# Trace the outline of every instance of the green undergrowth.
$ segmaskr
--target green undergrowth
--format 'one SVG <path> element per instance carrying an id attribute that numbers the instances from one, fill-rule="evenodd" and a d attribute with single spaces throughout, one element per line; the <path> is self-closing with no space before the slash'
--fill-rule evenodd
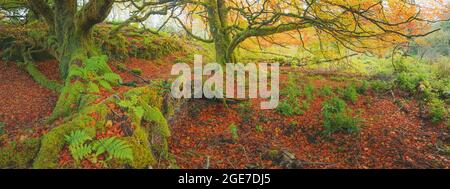
<path id="1" fill-rule="evenodd" d="M 280 95 L 284 97 L 280 102 L 276 110 L 281 114 L 285 116 L 289 116 L 300 115 L 304 114 L 304 111 L 308 109 L 310 104 L 314 99 L 314 92 L 315 88 L 311 83 L 300 85 L 303 87 L 299 87 L 298 79 L 292 74 L 288 74 L 288 82 L 286 86 L 282 90 Z"/>
<path id="2" fill-rule="evenodd" d="M 58 159 L 60 153 L 63 148 L 71 145 L 65 138 L 75 132 L 82 132 L 94 142 L 100 140 L 95 138 L 97 133 L 105 130 L 108 122 L 116 115 L 106 104 L 113 103 L 123 110 L 131 120 L 132 135 L 120 137 L 114 140 L 122 141 L 122 146 L 129 148 L 131 153 L 123 153 L 126 155 L 111 156 L 107 161 L 103 162 L 105 167 L 121 167 L 146 168 L 156 166 L 157 160 L 168 158 L 168 146 L 167 139 L 170 135 L 170 130 L 166 120 L 161 110 L 164 102 L 162 97 L 158 95 L 157 89 L 150 87 L 141 87 L 132 89 L 118 97 L 110 98 L 99 104 L 87 106 L 80 111 L 65 119 L 63 124 L 59 125 L 43 136 L 40 150 L 33 164 L 33 168 L 59 168 Z M 92 155 L 93 151 L 98 152 L 98 149 L 94 146 L 88 150 L 90 155 L 80 156 L 80 154 L 86 153 L 86 151 L 77 153 L 78 161 L 87 158 L 92 161 Z M 84 141 L 83 145 L 88 145 L 87 141 Z M 72 168 L 77 168 L 77 165 L 72 165 Z"/>
<path id="3" fill-rule="evenodd" d="M 323 121 L 323 128 L 322 135 L 329 136 L 334 133 L 338 132 L 355 133 L 359 131 L 361 126 L 362 120 L 357 117 L 352 115 L 353 113 L 351 109 L 347 107 L 345 101 L 335 96 L 328 100 L 323 103 L 322 113 Z"/>
<path id="4" fill-rule="evenodd" d="M 448 123 L 449 118 L 450 94 L 450 66 L 448 66 L 449 58 L 442 58 L 436 59 L 432 62 L 428 62 L 424 60 L 417 59 L 414 57 L 395 57 L 395 60 L 389 64 L 382 64 L 377 70 L 374 75 L 380 78 L 388 78 L 388 79 L 376 81 L 371 86 L 374 91 L 380 92 L 384 92 L 391 89 L 398 89 L 408 93 L 410 97 L 418 99 L 428 110 L 429 120 L 434 124 L 446 122 Z M 387 77 L 388 74 L 391 77 Z"/>

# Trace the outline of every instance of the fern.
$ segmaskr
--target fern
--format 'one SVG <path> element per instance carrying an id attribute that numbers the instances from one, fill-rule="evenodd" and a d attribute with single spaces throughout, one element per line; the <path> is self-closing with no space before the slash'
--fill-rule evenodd
<path id="1" fill-rule="evenodd" d="M 78 146 L 83 144 L 87 141 L 92 140 L 92 139 L 85 130 L 78 130 L 73 132 L 72 132 L 68 135 L 65 136 L 65 140 L 69 143 L 70 146 Z"/>
<path id="2" fill-rule="evenodd" d="M 105 73 L 102 78 L 104 80 L 114 84 L 119 84 L 123 81 L 122 80 L 120 76 L 114 73 Z"/>
<path id="3" fill-rule="evenodd" d="M 106 56 L 95 56 L 97 57 L 92 57 L 86 60 L 85 63 L 85 68 L 87 71 L 96 72 L 101 72 L 106 73 L 111 72 L 109 66 L 107 65 L 108 57 Z"/>
<path id="4" fill-rule="evenodd" d="M 97 157 L 107 152 L 109 157 L 104 161 L 108 161 L 114 158 L 122 160 L 133 160 L 133 155 L 131 146 L 126 143 L 126 142 L 114 137 L 97 140 L 90 143 L 86 143 L 92 139 L 85 130 L 78 130 L 72 132 L 68 135 L 65 136 L 65 140 L 69 143 L 69 149 L 73 158 L 74 158 L 77 163 L 90 155 L 94 155 L 94 161 L 97 161 Z"/>
<path id="5" fill-rule="evenodd" d="M 77 161 L 79 161 L 83 159 L 88 156 L 88 155 L 92 153 L 92 147 L 90 145 L 82 144 L 80 145 L 73 145 L 69 146 L 69 149 L 71 153 L 73 158 Z"/>
<path id="6" fill-rule="evenodd" d="M 132 110 L 135 115 L 139 120 L 142 119 L 143 115 L 144 117 L 145 110 L 140 106 L 136 106 L 138 107 L 133 107 Z"/>
<path id="7" fill-rule="evenodd" d="M 112 86 L 115 86 L 123 82 L 122 81 L 121 77 L 113 72 L 112 71 L 107 63 L 108 58 L 105 56 L 97 56 L 84 60 L 83 68 L 77 65 L 72 65 L 70 72 L 68 77 L 71 78 L 78 77 L 88 82 L 87 86 L 84 87 L 84 92 L 93 93 L 97 93 L 100 91 L 99 87 L 105 88 L 110 91 L 112 90 Z"/>
<path id="8" fill-rule="evenodd" d="M 87 79 L 87 74 L 86 70 L 83 69 L 78 66 L 74 65 L 71 69 L 71 70 L 68 77 L 71 78 L 75 77 L 79 77 L 83 79 Z"/>
<path id="9" fill-rule="evenodd" d="M 89 82 L 88 85 L 88 89 L 87 87 L 88 92 L 92 93 L 96 93 L 100 92 L 100 90 L 98 86 L 98 85 L 93 82 Z"/>
<path id="10" fill-rule="evenodd" d="M 100 80 L 99 83 L 102 87 L 108 90 L 112 90 L 112 85 L 111 87 L 110 83 L 106 82 L 108 81 Z"/>
<path id="11" fill-rule="evenodd" d="M 94 141 L 92 144 L 93 149 L 96 151 L 96 156 L 100 155 L 106 152 L 108 152 L 108 158 L 105 160 L 111 160 L 109 159 L 115 158 L 123 160 L 128 160 L 132 161 L 133 159 L 133 155 L 131 147 L 123 141 L 117 138 L 113 137 L 109 138 Z"/>

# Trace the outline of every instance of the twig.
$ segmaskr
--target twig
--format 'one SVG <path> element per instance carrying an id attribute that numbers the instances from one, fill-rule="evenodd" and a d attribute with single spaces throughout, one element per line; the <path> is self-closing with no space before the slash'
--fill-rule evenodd
<path id="1" fill-rule="evenodd" d="M 226 157 L 226 161 L 231 165 L 233 169 L 236 169 L 235 165 L 227 158 Z"/>
<path id="2" fill-rule="evenodd" d="M 204 168 L 207 169 L 209 169 L 210 165 L 210 156 L 206 156 L 206 163 Z"/>

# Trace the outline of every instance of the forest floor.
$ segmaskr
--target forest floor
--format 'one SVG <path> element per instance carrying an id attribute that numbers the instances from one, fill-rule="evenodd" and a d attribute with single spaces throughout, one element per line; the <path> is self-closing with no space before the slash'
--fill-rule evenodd
<path id="1" fill-rule="evenodd" d="M 439 141 L 445 140 L 446 127 L 442 124 L 435 126 L 420 118 L 418 104 L 413 100 L 404 101 L 404 107 L 409 111 L 402 111 L 395 102 L 391 94 L 376 94 L 370 91 L 365 95 L 359 97 L 357 101 L 349 106 L 359 112 L 364 121 L 361 130 L 358 134 L 337 133 L 325 138 L 317 134 L 322 130 L 321 111 L 324 97 L 315 96 L 308 109 L 302 115 L 287 117 L 281 115 L 274 110 L 259 110 L 260 99 L 252 100 L 247 114 L 242 114 L 242 107 L 238 104 L 231 104 L 227 108 L 223 103 L 203 100 L 191 100 L 184 105 L 171 126 L 170 151 L 180 168 L 450 168 L 450 156 L 439 151 Z M 18 68 L 14 62 L 0 62 L 0 122 L 5 123 L 6 140 L 0 140 L 5 142 L 20 140 L 40 136 L 49 130 L 42 122 L 50 114 L 56 102 L 57 94 L 36 84 L 26 72 Z M 169 56 L 156 61 L 149 61 L 137 59 L 129 59 L 125 65 L 130 69 L 141 68 L 144 79 L 166 79 L 170 77 L 171 64 L 165 62 L 174 62 L 176 56 Z M 317 73 L 312 76 L 304 74 L 299 80 L 313 84 L 316 89 L 326 85 L 336 88 L 345 86 L 348 81 L 321 73 Z M 60 76 L 50 73 L 58 73 L 57 61 L 43 61 L 37 63 L 38 68 L 50 78 L 58 80 Z M 113 69 L 121 75 L 125 82 L 135 81 L 144 82 L 132 74 Z M 234 137 L 229 125 L 236 125 L 238 138 Z M 286 77 L 285 73 L 280 77 Z"/>

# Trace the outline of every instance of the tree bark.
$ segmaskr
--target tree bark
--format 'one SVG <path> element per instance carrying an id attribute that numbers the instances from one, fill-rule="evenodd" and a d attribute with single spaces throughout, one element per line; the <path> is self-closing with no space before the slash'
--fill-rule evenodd
<path id="1" fill-rule="evenodd" d="M 227 31 L 228 23 L 228 11 L 226 6 L 224 0 L 209 0 L 207 8 L 209 21 L 210 31 L 214 40 L 215 45 L 216 59 L 217 63 L 223 64 L 228 63 L 234 63 L 233 52 L 228 50 L 231 44 L 230 35 Z"/>

